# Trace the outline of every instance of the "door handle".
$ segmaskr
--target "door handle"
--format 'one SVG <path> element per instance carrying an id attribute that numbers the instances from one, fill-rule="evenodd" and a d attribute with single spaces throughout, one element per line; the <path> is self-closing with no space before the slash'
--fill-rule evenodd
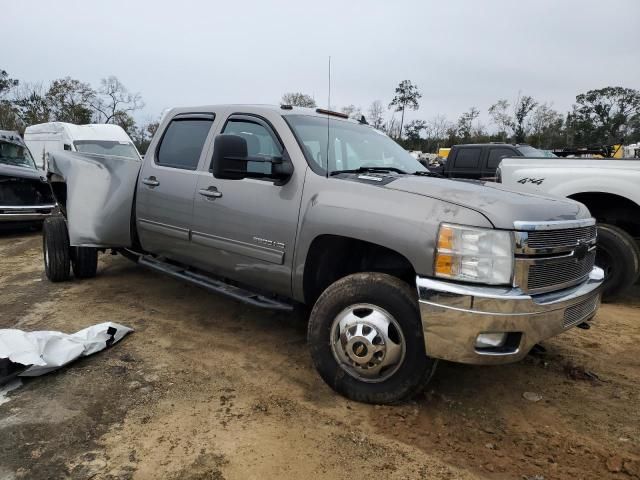
<path id="1" fill-rule="evenodd" d="M 142 180 L 142 183 L 146 185 L 151 187 L 155 187 L 160 185 L 160 182 L 156 180 L 157 179 L 153 176 L 149 177 Z"/>
<path id="2" fill-rule="evenodd" d="M 223 196 L 222 192 L 219 192 L 215 186 L 211 186 L 207 189 L 199 189 L 198 193 L 203 196 L 207 197 L 208 198 L 219 198 Z"/>

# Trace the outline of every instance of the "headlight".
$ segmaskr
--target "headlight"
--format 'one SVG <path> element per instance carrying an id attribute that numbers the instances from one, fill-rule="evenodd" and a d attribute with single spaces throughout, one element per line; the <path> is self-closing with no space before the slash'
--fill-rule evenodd
<path id="1" fill-rule="evenodd" d="M 436 276 L 461 281 L 481 283 L 496 285 L 501 284 L 511 284 L 514 258 L 512 237 L 510 232 L 505 231 L 461 226 L 457 225 L 441 224 L 439 231 L 434 270 Z"/>

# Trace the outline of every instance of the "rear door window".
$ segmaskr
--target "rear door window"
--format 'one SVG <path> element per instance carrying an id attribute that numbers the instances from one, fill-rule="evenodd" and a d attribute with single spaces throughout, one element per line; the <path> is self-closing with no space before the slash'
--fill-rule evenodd
<path id="1" fill-rule="evenodd" d="M 489 153 L 487 167 L 491 169 L 496 169 L 503 158 L 508 157 L 512 157 L 518 155 L 510 149 L 506 148 L 490 148 Z"/>
<path id="2" fill-rule="evenodd" d="M 213 123 L 213 118 L 190 118 L 180 119 L 178 118 L 171 121 L 164 133 L 156 156 L 156 163 L 162 166 L 190 170 L 196 170 L 207 136 Z"/>
<path id="3" fill-rule="evenodd" d="M 479 168 L 480 162 L 481 148 L 461 148 L 455 158 L 454 169 L 468 169 Z"/>

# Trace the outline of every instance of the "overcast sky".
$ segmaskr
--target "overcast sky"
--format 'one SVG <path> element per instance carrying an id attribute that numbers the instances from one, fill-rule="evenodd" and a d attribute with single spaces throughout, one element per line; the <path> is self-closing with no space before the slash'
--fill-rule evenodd
<path id="1" fill-rule="evenodd" d="M 278 103 L 283 92 L 300 91 L 314 96 L 319 106 L 327 103 L 327 57 L 332 56 L 332 106 L 354 104 L 365 109 L 377 98 L 388 104 L 399 81 L 410 78 L 423 94 L 416 116 L 427 119 L 441 112 L 452 120 L 472 105 L 484 112 L 498 98 L 514 99 L 520 91 L 565 111 L 580 92 L 610 85 L 640 88 L 640 0 L 532 0 L 300 1 L 170 1 L 148 0 L 72 1 L 3 0 L 0 67 L 22 81 L 47 81 L 67 75 L 98 86 L 100 78 L 115 74 L 131 91 L 140 92 L 147 106 L 137 119 L 156 118 L 164 108 L 173 106 L 221 103 Z"/>

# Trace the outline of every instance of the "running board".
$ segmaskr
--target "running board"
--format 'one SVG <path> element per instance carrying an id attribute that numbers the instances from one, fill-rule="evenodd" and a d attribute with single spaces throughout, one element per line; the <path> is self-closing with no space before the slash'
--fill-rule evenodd
<path id="1" fill-rule="evenodd" d="M 272 310 L 289 311 L 293 311 L 293 306 L 285 302 L 279 301 L 224 282 L 221 280 L 202 274 L 197 273 L 176 265 L 167 263 L 148 255 L 139 255 L 137 263 L 148 268 L 191 283 L 217 293 L 222 294 L 239 301 L 255 306 Z"/>

